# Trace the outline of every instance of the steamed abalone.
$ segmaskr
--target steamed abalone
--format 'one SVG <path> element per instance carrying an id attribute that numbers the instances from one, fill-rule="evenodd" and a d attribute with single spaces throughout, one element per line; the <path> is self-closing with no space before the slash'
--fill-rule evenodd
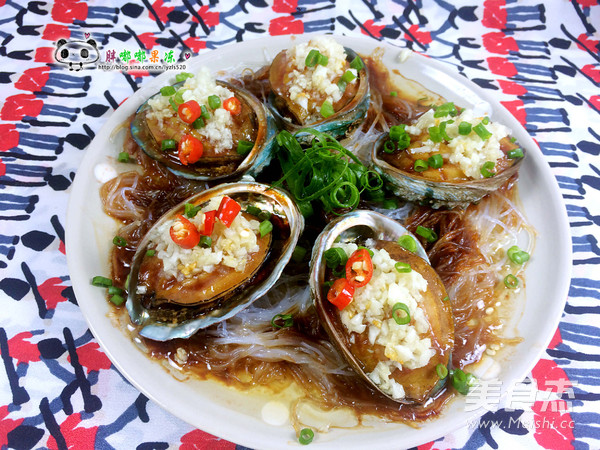
<path id="1" fill-rule="evenodd" d="M 522 149 L 509 136 L 510 130 L 501 124 L 491 122 L 487 116 L 478 117 L 469 109 L 458 109 L 450 102 L 429 110 L 411 125 L 395 125 L 375 142 L 371 154 L 373 166 L 391 185 L 396 195 L 406 200 L 429 205 L 435 208 L 442 206 L 465 206 L 478 201 L 487 194 L 497 189 L 519 170 L 525 155 Z"/>
<path id="2" fill-rule="evenodd" d="M 365 117 L 369 106 L 370 93 L 367 70 L 360 57 L 353 51 L 340 45 L 331 37 L 323 36 L 280 52 L 274 59 L 269 70 L 269 79 L 272 91 L 269 100 L 270 107 L 282 127 L 293 133 L 304 127 L 311 127 L 336 137 L 343 136 L 360 124 Z"/>
<path id="3" fill-rule="evenodd" d="M 454 330 L 450 303 L 443 283 L 428 262 L 425 252 L 416 239 L 395 221 L 377 213 L 369 211 L 355 211 L 339 218 L 327 226 L 316 242 L 311 263 L 311 292 L 322 324 L 349 364 L 373 387 L 394 401 L 405 403 L 422 403 L 435 394 L 445 385 L 447 371 L 454 343 Z M 411 241 L 414 253 L 401 246 L 397 241 L 400 236 Z M 336 268 L 335 257 L 336 252 L 341 259 L 341 266 Z"/>
<path id="4" fill-rule="evenodd" d="M 246 90 L 212 78 L 206 68 L 173 86 L 165 86 L 138 109 L 131 124 L 131 132 L 134 139 L 147 155 L 164 165 L 175 174 L 191 179 L 208 181 L 238 178 L 245 174 L 255 176 L 270 161 L 272 145 L 276 129 L 273 117 L 256 97 Z"/>
<path id="5" fill-rule="evenodd" d="M 133 260 L 129 281 L 127 306 L 133 323 L 143 326 L 140 334 L 153 340 L 165 340 L 190 336 L 197 330 L 231 317 L 266 292 L 276 281 L 290 258 L 304 225 L 302 216 L 286 193 L 262 184 L 241 182 L 230 184 L 224 184 L 196 195 L 164 214 L 148 232 L 139 246 Z"/>

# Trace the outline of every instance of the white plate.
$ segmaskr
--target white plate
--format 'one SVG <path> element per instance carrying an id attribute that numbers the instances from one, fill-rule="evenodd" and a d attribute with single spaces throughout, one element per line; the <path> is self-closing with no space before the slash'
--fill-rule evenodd
<path id="1" fill-rule="evenodd" d="M 244 446 L 277 449 L 288 446 L 298 446 L 292 426 L 269 426 L 261 418 L 262 401 L 249 401 L 246 395 L 211 382 L 179 382 L 139 351 L 127 337 L 114 327 L 107 315 L 110 309 L 104 297 L 104 290 L 93 287 L 89 282 L 94 275 L 109 275 L 108 256 L 116 226 L 113 220 L 103 213 L 98 193 L 100 185 L 93 176 L 97 164 L 114 164 L 114 157 L 118 154 L 120 143 L 109 138 L 112 131 L 173 76 L 172 71 L 150 81 L 118 108 L 105 124 L 89 147 L 73 184 L 66 226 L 68 264 L 76 297 L 94 335 L 108 356 L 123 375 L 143 393 L 167 410 L 195 427 Z M 510 127 L 519 142 L 527 149 L 528 157 L 520 172 L 519 190 L 527 217 L 539 233 L 536 248 L 527 270 L 527 299 L 518 326 L 518 334 L 524 341 L 511 349 L 503 364 L 499 377 L 505 390 L 513 381 L 520 381 L 529 373 L 550 341 L 557 327 L 566 299 L 570 282 L 571 264 L 570 235 L 566 213 L 557 184 L 539 148 L 511 114 L 488 93 L 456 73 L 453 67 L 416 54 L 400 63 L 399 48 L 385 46 L 384 64 L 390 69 L 397 69 L 407 78 L 417 80 L 429 89 L 462 106 L 474 106 L 485 101 L 494 119 Z M 325 434 L 320 433 L 310 446 L 316 449 L 335 445 L 345 449 L 413 447 L 440 437 L 463 426 L 484 410 L 466 413 L 464 399 L 459 398 L 446 408 L 442 416 L 415 429 L 401 424 L 381 424 L 370 428 L 352 429 L 335 429 Z M 213 71 L 261 66 L 269 62 L 278 51 L 296 43 L 293 38 L 282 36 L 239 43 L 200 55 L 189 62 L 188 71 L 193 72 L 205 64 Z M 370 54 L 379 43 L 369 39 L 338 36 L 337 41 L 363 54 Z M 298 41 L 307 40 L 310 36 L 302 36 Z"/>

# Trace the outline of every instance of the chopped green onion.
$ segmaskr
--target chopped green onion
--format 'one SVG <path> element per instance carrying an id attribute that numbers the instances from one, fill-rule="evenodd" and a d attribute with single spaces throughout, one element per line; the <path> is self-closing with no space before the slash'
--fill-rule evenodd
<path id="1" fill-rule="evenodd" d="M 194 76 L 193 74 L 185 72 L 183 72 L 176 75 L 176 80 L 177 82 L 181 82 L 187 79 L 188 78 L 193 78 Z"/>
<path id="2" fill-rule="evenodd" d="M 242 140 L 241 139 L 238 143 L 237 148 L 237 153 L 241 155 L 245 155 L 251 151 L 254 146 L 254 142 Z"/>
<path id="3" fill-rule="evenodd" d="M 179 105 L 184 103 L 183 94 L 186 90 L 184 89 L 180 89 L 180 90 L 176 92 L 173 98 L 174 102 Z"/>
<path id="4" fill-rule="evenodd" d="M 199 205 L 194 206 L 194 205 L 190 203 L 186 203 L 184 206 L 184 214 L 187 218 L 191 218 L 195 217 L 202 208 L 202 207 L 203 206 Z"/>
<path id="5" fill-rule="evenodd" d="M 320 54 L 319 53 L 317 64 L 318 64 L 322 66 L 327 66 L 328 62 L 328 58 L 326 55 Z"/>
<path id="6" fill-rule="evenodd" d="M 312 128 L 302 130 L 314 136 L 308 147 L 303 148 L 297 138 L 287 131 L 281 131 L 277 136 L 276 140 L 278 144 L 277 155 L 283 176 L 273 184 L 277 187 L 285 185 L 295 199 L 305 217 L 312 212 L 310 203 L 317 200 L 324 211 L 338 214 L 335 210 L 340 208 L 355 209 L 360 200 L 362 192 L 366 191 L 365 196 L 372 197 L 369 191 L 365 190 L 361 181 L 362 175 L 368 168 L 351 152 L 343 147 L 336 139 Z M 381 199 L 385 196 L 380 194 Z"/>
<path id="7" fill-rule="evenodd" d="M 364 246 L 358 246 L 357 251 L 363 249 L 367 250 L 371 258 L 372 257 L 374 256 L 374 252 L 370 249 Z"/>
<path id="8" fill-rule="evenodd" d="M 170 96 L 175 94 L 176 93 L 176 89 L 172 86 L 165 86 L 160 89 L 161 96 Z"/>
<path id="9" fill-rule="evenodd" d="M 124 291 L 120 288 L 115 286 L 110 286 L 108 289 L 108 294 L 111 295 L 121 295 L 123 292 Z"/>
<path id="10" fill-rule="evenodd" d="M 364 65 L 360 57 L 358 56 L 356 56 L 350 64 L 350 67 L 359 71 L 364 68 Z"/>
<path id="11" fill-rule="evenodd" d="M 98 287 L 108 287 L 112 286 L 112 280 L 108 278 L 101 276 L 94 276 L 92 280 L 92 285 Z"/>
<path id="12" fill-rule="evenodd" d="M 399 94 L 395 91 L 391 91 L 390 94 L 390 96 L 395 97 L 399 96 L 397 95 Z"/>
<path id="13" fill-rule="evenodd" d="M 409 273 L 413 270 L 412 269 L 409 263 L 401 262 L 396 262 L 395 265 L 395 269 L 400 273 Z"/>
<path id="14" fill-rule="evenodd" d="M 210 95 L 208 98 L 208 104 L 211 109 L 214 110 L 220 107 L 221 105 L 221 100 L 219 96 L 215 95 Z"/>
<path id="15" fill-rule="evenodd" d="M 484 125 L 488 125 L 489 123 L 489 119 L 487 116 L 483 118 L 482 121 L 482 122 Z"/>
<path id="16" fill-rule="evenodd" d="M 409 309 L 407 305 L 401 302 L 397 302 L 392 308 L 392 317 L 398 325 L 402 325 L 410 323 L 411 319 L 410 313 Z M 401 313 L 404 312 L 404 314 Z"/>
<path id="17" fill-rule="evenodd" d="M 516 136 L 515 138 L 514 136 L 510 138 L 510 142 L 513 143 L 517 142 L 516 141 Z"/>
<path id="18" fill-rule="evenodd" d="M 345 83 L 349 83 L 358 77 L 352 72 L 353 71 L 348 70 L 342 75 L 341 80 L 345 82 Z"/>
<path id="19" fill-rule="evenodd" d="M 380 175 L 374 171 L 370 170 L 363 173 L 360 178 L 361 183 L 364 188 L 369 191 L 376 191 L 380 190 L 383 186 L 384 182 Z"/>
<path id="20" fill-rule="evenodd" d="M 441 300 L 445 302 L 450 300 L 450 297 L 448 296 L 445 297 Z"/>
<path id="21" fill-rule="evenodd" d="M 300 444 L 304 445 L 308 445 L 309 444 L 313 441 L 314 437 L 314 433 L 312 429 L 308 428 L 305 428 L 300 431 L 299 437 L 298 439 Z"/>
<path id="22" fill-rule="evenodd" d="M 177 146 L 177 142 L 173 139 L 166 139 L 161 141 L 161 148 L 163 151 L 175 149 Z"/>
<path id="23" fill-rule="evenodd" d="M 430 140 L 435 143 L 439 143 L 442 142 L 443 138 L 442 134 L 439 127 L 438 126 L 428 127 L 429 137 L 430 135 Z"/>
<path id="24" fill-rule="evenodd" d="M 201 119 L 202 117 L 205 121 L 209 119 L 210 118 L 210 114 L 206 105 L 201 105 Z"/>
<path id="25" fill-rule="evenodd" d="M 416 252 L 418 247 L 417 244 L 416 240 L 410 235 L 407 234 L 400 237 L 397 242 L 400 246 L 407 250 L 411 252 Z"/>
<path id="26" fill-rule="evenodd" d="M 304 218 L 308 218 L 312 216 L 314 214 L 314 210 L 312 204 L 309 202 L 298 202 L 297 206 Z"/>
<path id="27" fill-rule="evenodd" d="M 466 373 L 460 369 L 455 369 L 450 372 L 451 381 L 453 386 L 459 393 L 463 395 L 467 395 L 474 382 L 475 377 L 471 374 Z"/>
<path id="28" fill-rule="evenodd" d="M 155 255 L 156 251 L 155 249 L 150 249 L 146 251 L 146 256 L 151 257 Z"/>
<path id="29" fill-rule="evenodd" d="M 397 200 L 393 199 L 385 199 L 382 204 L 382 208 L 387 209 L 396 209 L 398 208 L 398 204 Z"/>
<path id="30" fill-rule="evenodd" d="M 522 158 L 524 155 L 522 148 L 517 148 L 508 151 L 507 154 L 508 159 L 513 159 Z"/>
<path id="31" fill-rule="evenodd" d="M 449 121 L 445 121 L 439 124 L 439 128 L 440 134 L 443 140 L 450 141 L 451 139 L 451 137 L 447 134 L 446 130 L 446 126 L 449 124 L 453 123 L 455 121 L 450 120 Z"/>
<path id="32" fill-rule="evenodd" d="M 396 150 L 396 146 L 394 142 L 392 140 L 388 140 L 386 141 L 385 141 L 383 149 L 384 149 L 384 152 L 388 153 L 392 153 Z"/>
<path id="33" fill-rule="evenodd" d="M 519 279 L 514 275 L 512 274 L 508 274 L 504 279 L 504 283 L 506 287 L 510 289 L 514 289 L 518 287 L 519 283 Z"/>
<path id="34" fill-rule="evenodd" d="M 178 111 L 178 105 L 174 100 L 172 96 L 170 99 L 169 97 L 169 102 L 173 110 L 176 112 Z"/>
<path id="35" fill-rule="evenodd" d="M 195 129 L 199 129 L 204 127 L 205 126 L 205 122 L 203 118 L 202 117 L 198 117 L 192 124 L 193 128 Z"/>
<path id="36" fill-rule="evenodd" d="M 309 67 L 313 67 L 318 63 L 319 59 L 320 52 L 316 49 L 312 49 L 308 54 L 305 60 L 305 66 Z"/>
<path id="37" fill-rule="evenodd" d="M 496 173 L 491 171 L 495 168 L 495 163 L 492 161 L 486 161 L 482 166 L 480 170 L 481 173 L 484 178 L 488 178 L 493 177 Z"/>
<path id="38" fill-rule="evenodd" d="M 300 262 L 304 259 L 305 255 L 306 257 L 307 249 L 301 246 L 297 245 L 294 249 L 291 259 L 296 262 Z"/>
<path id="39" fill-rule="evenodd" d="M 272 318 L 271 323 L 272 327 L 277 329 L 280 328 L 287 328 L 293 326 L 293 316 L 290 314 L 277 314 Z M 283 322 L 280 325 L 279 322 Z"/>
<path id="40" fill-rule="evenodd" d="M 344 92 L 347 86 L 347 83 L 342 79 L 340 79 L 337 83 L 338 89 L 339 87 L 340 92 Z"/>
<path id="41" fill-rule="evenodd" d="M 348 259 L 346 252 L 342 249 L 338 247 L 334 247 L 327 250 L 322 254 L 325 259 L 326 266 L 332 269 L 334 269 L 341 265 L 344 267 Z"/>
<path id="42" fill-rule="evenodd" d="M 483 140 L 485 140 L 489 139 L 492 135 L 492 133 L 487 130 L 484 125 L 483 122 L 481 122 L 473 127 L 473 131 Z"/>
<path id="43" fill-rule="evenodd" d="M 385 199 L 385 194 L 382 189 L 375 191 L 366 191 L 366 197 L 371 201 L 378 203 L 382 203 Z"/>
<path id="44" fill-rule="evenodd" d="M 466 136 L 470 134 L 472 129 L 472 127 L 471 123 L 464 121 L 462 121 L 459 125 L 458 129 L 458 133 L 461 135 Z"/>
<path id="45" fill-rule="evenodd" d="M 444 117 L 449 115 L 453 117 L 457 115 L 459 113 L 458 112 L 453 102 L 449 102 L 439 106 L 435 109 L 434 118 Z"/>
<path id="46" fill-rule="evenodd" d="M 259 226 L 259 231 L 262 238 L 273 230 L 273 226 L 271 222 L 269 220 L 265 220 L 261 222 Z"/>
<path id="47" fill-rule="evenodd" d="M 261 209 L 253 205 L 249 205 L 246 210 L 246 212 L 254 216 L 258 217 L 258 216 L 262 211 Z"/>
<path id="48" fill-rule="evenodd" d="M 356 185 L 346 181 L 338 184 L 334 189 L 330 191 L 329 195 L 329 199 L 333 206 L 337 208 L 351 208 L 359 202 L 360 197 L 360 193 Z"/>
<path id="49" fill-rule="evenodd" d="M 425 160 L 419 159 L 417 159 L 414 164 L 413 169 L 417 172 L 422 172 L 428 169 L 428 164 Z"/>
<path id="50" fill-rule="evenodd" d="M 123 247 L 127 245 L 127 241 L 123 238 L 119 236 L 115 236 L 113 239 L 113 244 L 119 247 Z"/>
<path id="51" fill-rule="evenodd" d="M 515 246 L 510 247 L 508 251 L 507 250 L 507 255 L 511 262 L 519 265 L 524 263 L 528 261 L 530 257 L 529 253 L 525 252 L 515 245 Z"/>
<path id="52" fill-rule="evenodd" d="M 346 274 L 345 267 L 341 266 L 338 266 L 340 267 L 333 270 L 333 274 L 335 278 L 345 278 Z"/>
<path id="53" fill-rule="evenodd" d="M 203 235 L 200 237 L 199 246 L 203 248 L 208 248 L 212 247 L 212 238 L 208 236 Z"/>
<path id="54" fill-rule="evenodd" d="M 446 366 L 445 365 L 440 363 L 436 367 L 436 372 L 438 376 L 440 379 L 444 379 L 446 378 L 448 374 L 448 370 Z"/>
<path id="55" fill-rule="evenodd" d="M 438 238 L 437 234 L 431 229 L 426 227 L 421 226 L 419 225 L 416 230 L 416 234 L 424 238 L 429 242 L 431 243 L 435 242 Z"/>
<path id="56" fill-rule="evenodd" d="M 429 157 L 427 161 L 429 166 L 435 169 L 440 169 L 443 165 L 443 158 L 441 154 L 435 154 L 430 157 Z"/>
<path id="57" fill-rule="evenodd" d="M 404 124 L 400 124 L 402 125 L 396 125 L 391 127 L 389 131 L 389 136 L 392 141 L 397 142 L 399 141 L 402 135 L 406 133 Z"/>
<path id="58" fill-rule="evenodd" d="M 120 295 L 112 295 L 110 298 L 110 300 L 114 305 L 119 306 L 125 302 L 125 299 Z"/>
<path id="59" fill-rule="evenodd" d="M 126 152 L 120 152 L 117 159 L 118 161 L 123 163 L 127 163 L 130 161 L 130 157 L 128 153 Z"/>
<path id="60" fill-rule="evenodd" d="M 261 221 L 269 220 L 271 218 L 271 214 L 269 211 L 265 210 L 260 210 L 262 211 L 258 214 L 257 218 Z"/>
<path id="61" fill-rule="evenodd" d="M 321 106 L 320 111 L 322 117 L 327 118 L 331 116 L 335 113 L 333 106 L 330 101 L 326 100 Z"/>

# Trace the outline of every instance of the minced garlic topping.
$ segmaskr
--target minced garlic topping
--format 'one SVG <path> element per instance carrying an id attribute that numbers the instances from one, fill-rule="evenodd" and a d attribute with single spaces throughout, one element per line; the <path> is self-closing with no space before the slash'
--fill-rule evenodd
<path id="1" fill-rule="evenodd" d="M 341 321 L 348 331 L 360 334 L 367 330 L 369 343 L 384 346 L 387 361 L 380 361 L 376 367 L 368 376 L 385 392 L 397 399 L 405 398 L 404 388 L 390 376 L 395 370 L 414 369 L 425 366 L 435 353 L 431 346 L 431 339 L 423 336 L 430 330 L 430 326 L 419 303 L 422 301 L 422 293 L 427 290 L 427 282 L 419 272 L 413 271 L 406 273 L 400 273 L 395 268 L 395 262 L 385 249 L 378 250 L 372 248 L 373 277 L 365 287 L 356 288 L 353 301 L 341 311 Z M 410 324 L 400 325 L 396 323 L 391 314 L 393 306 L 400 301 L 409 307 L 411 319 Z M 342 248 L 349 257 L 359 247 L 355 244 L 335 244 L 334 247 Z"/>
<path id="2" fill-rule="evenodd" d="M 434 118 L 434 110 L 430 109 L 425 113 L 412 125 L 405 128 L 407 132 L 413 136 L 418 136 L 427 131 L 429 127 L 437 126 L 441 123 L 447 121 L 454 121 L 447 124 L 445 130 L 450 139 L 447 143 L 450 152 L 441 152 L 444 159 L 459 166 L 468 177 L 475 179 L 482 179 L 481 168 L 485 162 L 490 161 L 496 163 L 503 155 L 500 145 L 500 140 L 509 135 L 510 131 L 507 127 L 498 123 L 490 122 L 484 126 L 492 134 L 489 138 L 484 140 L 474 132 L 465 136 L 459 134 L 458 129 L 461 122 L 467 122 L 474 126 L 480 123 L 484 117 L 475 117 L 472 110 L 464 108 L 460 115 L 453 117 L 449 116 Z M 437 153 L 441 151 L 440 144 L 427 139 L 417 147 L 410 147 L 409 151 L 414 154 L 432 152 Z"/>
<path id="3" fill-rule="evenodd" d="M 311 40 L 307 43 L 302 43 L 287 50 L 286 54 L 291 63 L 291 71 L 289 75 L 289 99 L 308 111 L 312 100 L 315 107 L 320 107 L 323 102 L 327 100 L 333 103 L 341 99 L 343 93 L 334 80 L 342 76 L 347 68 L 345 48 L 328 35 Z M 317 64 L 313 67 L 306 67 L 305 62 L 309 52 L 314 49 L 329 58 L 326 66 Z M 356 76 L 358 72 L 354 69 L 348 69 Z M 350 83 L 357 83 L 356 78 Z"/>
<path id="4" fill-rule="evenodd" d="M 211 248 L 195 247 L 191 249 L 183 249 L 172 241 L 170 234 L 170 229 L 176 219 L 172 221 L 167 221 L 156 230 L 151 240 L 155 247 L 157 257 L 162 260 L 164 272 L 179 279 L 191 277 L 202 272 L 210 273 L 220 264 L 234 269 L 238 272 L 244 272 L 249 255 L 259 250 L 258 237 L 260 223 L 255 219 L 247 220 L 240 212 L 228 228 L 217 220 L 212 234 L 213 244 Z M 188 218 L 199 230 L 203 229 L 204 212 L 217 210 L 222 197 L 217 197 L 212 199 L 206 207 L 193 218 Z"/>
<path id="5" fill-rule="evenodd" d="M 232 91 L 218 84 L 207 68 L 203 67 L 194 76 L 185 80 L 182 88 L 182 97 L 184 101 L 195 100 L 200 105 L 208 105 L 208 96 L 217 95 L 221 100 L 221 106 L 215 110 L 210 112 L 211 118 L 206 121 L 206 125 L 196 131 L 207 139 L 214 147 L 216 153 L 220 153 L 224 150 L 233 147 L 233 140 L 231 128 L 233 121 L 230 112 L 223 108 L 223 101 L 235 95 Z M 164 120 L 173 116 L 174 111 L 169 101 L 170 96 L 157 95 L 153 98 L 149 99 L 148 103 L 152 110 L 148 113 L 148 117 L 157 119 L 161 129 L 165 126 Z"/>

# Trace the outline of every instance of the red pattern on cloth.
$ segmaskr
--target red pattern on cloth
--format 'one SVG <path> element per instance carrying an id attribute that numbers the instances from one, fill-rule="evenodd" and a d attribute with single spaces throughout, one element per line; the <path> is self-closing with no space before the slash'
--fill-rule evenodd
<path id="1" fill-rule="evenodd" d="M 272 19 L 269 25 L 269 34 L 274 36 L 277 35 L 281 35 L 302 34 L 304 31 L 304 23 L 300 20 L 296 20 L 292 17 L 280 17 L 278 18 Z"/>
<path id="2" fill-rule="evenodd" d="M 102 351 L 96 342 L 92 342 L 82 346 L 77 349 L 77 353 L 79 362 L 82 366 L 87 368 L 87 372 L 88 374 L 93 371 L 105 370 L 109 369 L 112 365 L 111 361 L 108 358 Z M 66 358 L 70 361 L 70 357 Z"/>
<path id="3" fill-rule="evenodd" d="M 65 440 L 68 449 L 79 450 L 95 450 L 95 445 L 96 435 L 98 430 L 98 426 L 88 427 L 78 426 L 82 423 L 81 414 L 79 413 L 74 413 L 66 418 L 60 425 L 60 431 Z M 50 450 L 58 450 L 60 449 L 54 437 L 50 436 L 47 442 L 47 445 Z"/>
<path id="4" fill-rule="evenodd" d="M 23 419 L 18 419 L 14 420 L 6 416 L 9 414 L 7 405 L 2 405 L 0 408 L 0 448 L 6 448 L 8 444 L 8 433 L 9 433 L 23 422 Z"/>
<path id="5" fill-rule="evenodd" d="M 181 445 L 179 446 L 179 450 L 233 450 L 237 447 L 232 443 L 218 438 L 210 434 L 198 429 L 196 429 L 186 434 L 181 437 Z"/>
<path id="6" fill-rule="evenodd" d="M 17 361 L 17 363 L 28 363 L 38 361 L 40 360 L 40 353 L 36 344 L 34 344 L 27 340 L 33 337 L 32 332 L 22 332 L 9 339 L 8 344 L 10 357 Z"/>

